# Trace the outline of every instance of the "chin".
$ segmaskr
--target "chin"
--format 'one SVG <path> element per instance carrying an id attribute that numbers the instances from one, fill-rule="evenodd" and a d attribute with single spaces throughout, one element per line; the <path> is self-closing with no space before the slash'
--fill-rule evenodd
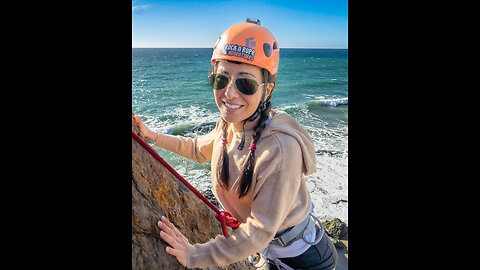
<path id="1" fill-rule="evenodd" d="M 237 117 L 234 117 L 228 113 L 222 113 L 222 117 L 225 121 L 229 123 L 233 123 L 241 121 L 242 120 L 238 120 Z"/>

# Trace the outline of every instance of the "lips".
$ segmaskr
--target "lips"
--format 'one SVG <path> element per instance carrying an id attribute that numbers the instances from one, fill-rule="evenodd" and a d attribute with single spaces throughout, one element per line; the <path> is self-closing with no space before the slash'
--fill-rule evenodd
<path id="1" fill-rule="evenodd" d="M 239 105 L 231 104 L 224 102 L 223 102 L 225 109 L 230 112 L 233 111 L 235 111 L 241 108 L 242 106 L 243 108 L 243 105 Z"/>

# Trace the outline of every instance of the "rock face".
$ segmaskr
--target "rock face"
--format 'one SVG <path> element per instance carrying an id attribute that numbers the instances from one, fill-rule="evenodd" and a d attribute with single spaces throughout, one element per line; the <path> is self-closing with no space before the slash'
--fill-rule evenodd
<path id="1" fill-rule="evenodd" d="M 132 137 L 132 269 L 185 269 L 174 257 L 164 252 L 168 244 L 159 237 L 159 229 L 156 225 L 162 215 L 168 218 L 186 237 L 190 243 L 203 243 L 222 234 L 220 224 L 215 218 L 215 212 L 209 208 L 141 146 Z M 209 267 L 200 269 L 223 269 L 227 270 L 240 269 L 256 269 L 245 259 L 244 261 L 220 267 Z M 132 129 L 139 135 L 139 131 L 132 117 Z"/>

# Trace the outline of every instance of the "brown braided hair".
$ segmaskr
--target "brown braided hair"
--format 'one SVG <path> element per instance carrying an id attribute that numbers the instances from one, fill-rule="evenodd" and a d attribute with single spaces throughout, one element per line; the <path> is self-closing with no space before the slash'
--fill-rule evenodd
<path id="1" fill-rule="evenodd" d="M 227 141 L 226 143 L 227 133 L 228 124 L 222 117 L 223 131 L 223 137 L 225 141 L 222 142 L 223 146 L 222 152 L 221 150 L 217 164 L 217 172 L 216 170 L 217 179 L 220 179 L 219 183 L 221 187 L 227 190 L 229 189 L 229 159 L 227 151 Z"/>
<path id="2" fill-rule="evenodd" d="M 242 168 L 241 173 L 239 178 L 240 182 L 239 198 L 245 196 L 248 192 L 252 183 L 253 170 L 255 165 L 255 154 L 256 146 L 255 146 L 260 138 L 262 132 L 266 127 L 266 123 L 269 118 L 269 113 L 272 107 L 271 103 L 269 100 L 271 96 L 266 99 L 268 99 L 265 110 L 263 110 L 261 114 L 258 122 L 254 130 L 253 141 L 251 146 L 249 149 L 249 153 L 247 158 Z"/>

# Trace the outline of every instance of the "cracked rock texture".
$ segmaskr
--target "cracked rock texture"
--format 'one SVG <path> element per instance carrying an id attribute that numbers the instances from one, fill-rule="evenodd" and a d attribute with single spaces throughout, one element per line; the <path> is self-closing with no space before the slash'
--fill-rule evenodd
<path id="1" fill-rule="evenodd" d="M 209 208 L 141 146 L 132 138 L 132 269 L 185 269 L 174 257 L 164 252 L 167 245 L 159 236 L 159 229 L 156 225 L 162 215 L 168 218 L 186 237 L 190 243 L 204 243 L 222 233 L 220 224 L 215 218 L 215 212 Z M 245 259 L 244 261 L 220 267 L 209 267 L 196 269 L 223 269 L 227 270 L 240 269 L 256 269 Z M 132 129 L 141 136 L 135 122 L 132 117 Z"/>

